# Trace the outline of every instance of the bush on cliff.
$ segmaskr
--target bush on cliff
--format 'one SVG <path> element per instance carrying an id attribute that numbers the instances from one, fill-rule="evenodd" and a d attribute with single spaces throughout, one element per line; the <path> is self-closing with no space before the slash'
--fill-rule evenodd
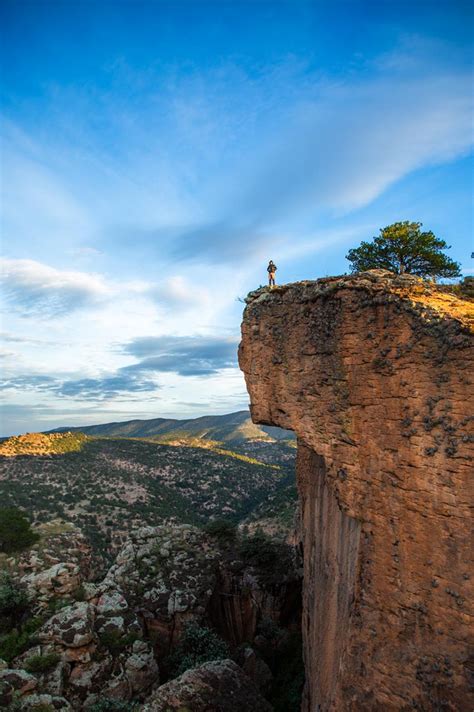
<path id="1" fill-rule="evenodd" d="M 227 520 L 217 519 L 209 522 L 204 526 L 204 530 L 209 534 L 216 537 L 220 542 L 225 543 L 231 542 L 235 540 L 237 533 L 236 525 Z"/>
<path id="2" fill-rule="evenodd" d="M 0 617 L 7 617 L 13 615 L 18 616 L 26 609 L 28 601 L 24 589 L 14 582 L 11 576 L 7 572 L 3 571 L 0 574 Z"/>
<path id="3" fill-rule="evenodd" d="M 292 568 L 293 564 L 291 557 L 291 548 L 283 542 L 272 539 L 258 528 L 253 536 L 247 536 L 243 537 L 239 544 L 239 555 L 245 563 L 257 568 L 257 574 L 262 584 L 266 585 L 279 584 L 285 577 Z"/>
<path id="4" fill-rule="evenodd" d="M 109 698 L 102 698 L 96 703 L 89 707 L 89 712 L 132 712 L 138 709 L 138 705 L 136 703 L 117 700 Z"/>
<path id="5" fill-rule="evenodd" d="M 18 508 L 0 508 L 0 551 L 8 554 L 25 549 L 31 546 L 39 540 L 39 535 L 32 530 L 29 522 L 23 513 Z"/>
<path id="6" fill-rule="evenodd" d="M 54 668 L 61 659 L 59 654 L 54 653 L 43 655 L 35 655 L 26 659 L 24 666 L 28 673 L 37 674 L 42 674 Z"/>
<path id="7" fill-rule="evenodd" d="M 216 633 L 208 628 L 200 626 L 197 622 L 191 621 L 186 626 L 182 637 L 172 654 L 166 660 L 166 664 L 171 678 L 177 677 L 187 670 L 198 666 L 208 661 L 225 659 L 229 657 L 229 648 L 226 642 L 219 637 Z"/>

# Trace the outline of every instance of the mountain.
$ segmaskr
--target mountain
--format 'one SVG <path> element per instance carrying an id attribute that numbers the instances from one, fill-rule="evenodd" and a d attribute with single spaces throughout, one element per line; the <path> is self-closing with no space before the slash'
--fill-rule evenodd
<path id="1" fill-rule="evenodd" d="M 79 427 L 61 427 L 48 432 L 80 431 L 86 435 L 108 437 L 126 437 L 151 438 L 160 442 L 169 442 L 175 440 L 184 440 L 192 438 L 215 441 L 228 444 L 242 443 L 248 441 L 271 441 L 294 440 L 294 434 L 290 431 L 270 426 L 256 425 L 252 422 L 248 411 L 240 411 L 224 415 L 206 416 L 190 419 L 171 419 L 159 418 L 143 420 L 134 420 Z"/>

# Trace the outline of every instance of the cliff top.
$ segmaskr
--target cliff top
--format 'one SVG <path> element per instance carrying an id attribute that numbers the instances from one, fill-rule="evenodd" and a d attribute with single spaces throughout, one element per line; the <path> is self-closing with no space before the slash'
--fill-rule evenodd
<path id="1" fill-rule="evenodd" d="M 249 304 L 277 299 L 290 292 L 304 301 L 311 301 L 320 296 L 328 296 L 332 293 L 344 289 L 364 290 L 373 293 L 390 293 L 410 302 L 415 306 L 422 307 L 422 316 L 435 316 L 454 319 L 470 331 L 474 333 L 474 301 L 469 298 L 462 298 L 446 291 L 446 287 L 422 279 L 412 275 L 397 275 L 386 270 L 377 269 L 359 273 L 304 281 L 275 286 L 271 289 L 266 287 L 250 292 L 245 301 Z"/>

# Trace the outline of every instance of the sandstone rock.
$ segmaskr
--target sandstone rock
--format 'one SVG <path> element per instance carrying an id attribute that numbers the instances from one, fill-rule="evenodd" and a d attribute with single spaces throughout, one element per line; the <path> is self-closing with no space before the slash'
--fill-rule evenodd
<path id="1" fill-rule="evenodd" d="M 90 604 L 86 602 L 80 602 L 66 607 L 46 622 L 38 632 L 39 639 L 44 643 L 53 642 L 71 648 L 80 648 L 92 642 L 95 638 L 94 629 L 94 607 Z"/>
<path id="2" fill-rule="evenodd" d="M 24 670 L 6 668 L 0 671 L 0 701 L 2 705 L 8 705 L 12 700 L 14 695 L 21 696 L 30 693 L 36 688 L 38 683 L 36 678 Z"/>
<path id="3" fill-rule="evenodd" d="M 20 705 L 22 710 L 27 710 L 33 712 L 37 709 L 46 710 L 44 709 L 56 710 L 59 712 L 65 712 L 71 710 L 72 708 L 68 701 L 63 697 L 46 694 L 34 694 L 26 697 L 21 700 Z"/>
<path id="4" fill-rule="evenodd" d="M 101 595 L 96 604 L 96 609 L 98 614 L 106 615 L 116 613 L 120 613 L 128 608 L 128 604 L 122 593 L 118 590 L 109 590 Z"/>
<path id="5" fill-rule="evenodd" d="M 305 578 L 303 627 L 307 678 L 303 711 L 443 709 L 454 711 L 474 708 L 467 678 L 469 668 L 467 646 L 472 581 L 469 577 L 470 550 L 468 501 L 474 441 L 469 398 L 472 394 L 473 352 L 472 345 L 473 305 L 418 280 L 375 270 L 358 275 L 305 282 L 250 294 L 243 321 L 240 360 L 250 394 L 253 422 L 293 429 L 298 437 L 298 471 Z"/>
<path id="6" fill-rule="evenodd" d="M 56 597 L 64 598 L 70 596 L 80 587 L 82 579 L 80 567 L 77 564 L 60 562 L 46 570 L 24 576 L 21 580 L 27 587 L 28 592 L 31 599 L 36 599 L 40 596 L 44 596 L 46 600 Z"/>
<path id="7" fill-rule="evenodd" d="M 147 633 L 154 641 L 159 655 L 167 655 L 171 645 L 178 640 L 186 621 L 193 617 L 201 618 L 216 584 L 220 553 L 202 530 L 184 525 L 163 526 L 157 527 L 144 527 L 133 533 L 131 538 L 119 553 L 115 563 L 109 570 L 103 583 L 109 590 L 120 590 L 130 606 L 140 612 Z M 163 548 L 169 553 L 162 555 Z"/>
<path id="8" fill-rule="evenodd" d="M 143 712 L 168 712 L 190 710 L 197 712 L 271 712 L 272 707 L 260 694 L 251 679 L 232 660 L 224 660 L 211 662 L 187 671 L 178 678 L 159 687 L 151 696 L 143 707 Z"/>

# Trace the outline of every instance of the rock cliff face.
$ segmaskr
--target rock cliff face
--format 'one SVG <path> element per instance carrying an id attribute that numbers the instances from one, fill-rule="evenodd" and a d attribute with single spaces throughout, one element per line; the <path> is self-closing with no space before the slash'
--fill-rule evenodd
<path id="1" fill-rule="evenodd" d="M 474 438 L 469 406 L 473 377 L 472 304 L 427 286 L 412 276 L 398 277 L 379 270 L 357 275 L 260 290 L 249 295 L 243 323 L 240 362 L 251 398 L 253 422 L 294 430 L 298 437 L 298 485 L 300 496 L 301 534 L 304 552 L 303 629 L 307 680 L 302 710 L 466 710 L 474 708 L 468 685 L 474 671 L 468 657 L 469 598 L 472 593 L 468 507 Z"/>

